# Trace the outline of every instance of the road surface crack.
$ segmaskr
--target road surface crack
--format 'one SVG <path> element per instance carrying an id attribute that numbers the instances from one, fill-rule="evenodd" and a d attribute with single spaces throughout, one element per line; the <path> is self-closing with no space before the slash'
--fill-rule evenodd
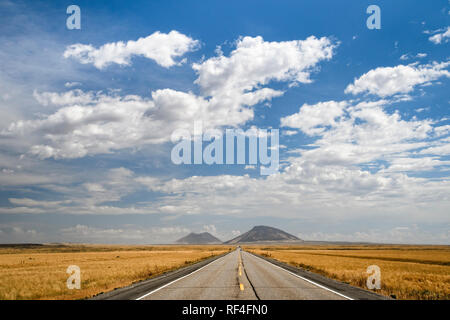
<path id="1" fill-rule="evenodd" d="M 252 283 L 249 277 L 248 276 L 244 263 L 243 259 L 241 259 L 242 267 L 242 268 L 244 271 L 245 276 L 247 279 L 257 299 L 257 300 L 261 300 L 256 291 L 255 288 Z"/>

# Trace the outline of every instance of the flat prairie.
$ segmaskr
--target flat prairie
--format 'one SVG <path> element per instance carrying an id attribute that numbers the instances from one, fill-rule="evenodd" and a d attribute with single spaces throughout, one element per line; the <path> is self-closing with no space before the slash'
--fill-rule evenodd
<path id="1" fill-rule="evenodd" d="M 232 246 L 208 245 L 164 245 L 134 246 L 104 245 L 29 245 L 13 246 L 1 245 L 0 250 L 0 299 L 4 300 L 21 299 L 80 299 L 90 297 L 101 292 L 106 292 L 116 288 L 126 286 L 138 281 L 150 278 L 171 270 L 194 263 L 207 258 L 224 253 L 230 250 Z M 66 272 L 69 265 L 77 265 L 81 271 L 81 289 L 67 289 L 66 282 L 69 276 Z"/>
<path id="2" fill-rule="evenodd" d="M 392 296 L 397 299 L 420 300 L 450 300 L 450 246 L 422 246 L 400 245 L 263 245 L 245 245 L 242 249 L 278 260 L 349 284 L 367 289 L 366 283 L 368 278 L 367 267 L 371 265 L 377 265 L 381 272 L 381 289 L 374 291 L 387 296 Z"/>

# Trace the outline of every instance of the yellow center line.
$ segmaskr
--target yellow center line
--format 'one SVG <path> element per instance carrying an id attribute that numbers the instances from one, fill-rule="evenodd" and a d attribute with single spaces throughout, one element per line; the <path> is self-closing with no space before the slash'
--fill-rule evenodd
<path id="1" fill-rule="evenodd" d="M 240 252 L 239 251 L 238 258 L 238 270 L 239 276 L 242 276 L 242 261 Z M 244 285 L 241 283 L 239 283 L 240 290 L 243 291 L 244 291 Z"/>
<path id="2" fill-rule="evenodd" d="M 241 255 L 239 251 L 238 258 L 238 270 L 239 276 L 242 276 L 242 264 Z"/>

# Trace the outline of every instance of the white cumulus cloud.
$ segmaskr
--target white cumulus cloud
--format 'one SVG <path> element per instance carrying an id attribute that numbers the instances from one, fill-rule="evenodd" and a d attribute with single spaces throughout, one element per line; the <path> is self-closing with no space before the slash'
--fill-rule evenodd
<path id="1" fill-rule="evenodd" d="M 343 113 L 343 108 L 349 104 L 344 101 L 339 102 L 333 101 L 326 101 L 328 102 L 323 102 L 313 105 L 304 104 L 300 109 L 298 113 L 285 117 L 281 118 L 281 126 L 300 129 L 308 135 L 315 135 L 321 132 L 325 131 L 326 127 L 332 126 L 336 126 L 336 118 L 340 117 Z"/>
<path id="2" fill-rule="evenodd" d="M 294 83 L 311 83 L 310 73 L 320 61 L 331 59 L 336 45 L 327 37 L 318 38 L 311 36 L 304 40 L 299 40 L 276 42 L 265 41 L 261 36 L 253 37 L 246 36 L 238 40 L 236 48 L 228 57 L 221 55 L 193 65 L 199 76 L 195 82 L 199 84 L 205 95 L 212 96 L 227 93 L 250 91 L 261 85 L 265 85 L 272 81 L 286 81 Z"/>
<path id="3" fill-rule="evenodd" d="M 199 41 L 191 38 L 177 31 L 173 30 L 167 34 L 158 31 L 144 38 L 140 38 L 135 41 L 131 40 L 125 43 L 123 41 L 107 43 L 97 48 L 91 45 L 81 44 L 74 44 L 67 47 L 64 53 L 64 58 L 73 58 L 84 64 L 93 64 L 97 69 L 102 69 L 113 63 L 121 65 L 130 65 L 130 59 L 134 56 L 141 56 L 153 60 L 158 64 L 167 68 L 180 63 L 174 59 L 180 57 L 186 53 L 195 50 L 199 45 Z"/>
<path id="4" fill-rule="evenodd" d="M 365 92 L 382 97 L 391 96 L 397 94 L 406 94 L 410 92 L 418 85 L 427 85 L 441 77 L 450 77 L 449 71 L 445 70 L 450 64 L 449 62 L 435 63 L 431 64 L 421 65 L 410 64 L 412 65 L 400 65 L 393 67 L 379 67 L 364 74 L 359 78 L 354 80 L 353 84 L 349 84 L 345 90 L 345 93 L 357 94 Z"/>

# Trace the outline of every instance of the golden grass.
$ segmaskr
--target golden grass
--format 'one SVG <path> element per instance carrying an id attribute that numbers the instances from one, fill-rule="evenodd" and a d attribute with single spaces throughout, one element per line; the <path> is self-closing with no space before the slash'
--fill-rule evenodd
<path id="1" fill-rule="evenodd" d="M 437 299 L 446 300 L 450 299 L 450 247 L 446 246 L 368 245 L 315 245 L 269 246 L 244 246 L 245 250 L 276 259 L 294 266 L 303 268 L 349 284 L 367 289 L 366 282 L 368 275 L 365 271 L 369 265 L 378 265 L 381 270 L 381 289 L 375 291 L 386 296 L 394 295 L 398 299 Z"/>
<path id="2" fill-rule="evenodd" d="M 0 247 L 0 299 L 79 299 L 93 296 L 93 295 L 129 285 L 134 282 L 150 278 L 168 271 L 229 251 L 231 247 L 215 245 L 203 246 L 153 246 L 71 245 L 55 246 L 49 245 L 34 247 Z M 66 272 L 68 265 L 78 265 L 81 270 L 81 289 L 67 289 L 66 282 L 69 276 Z"/>

